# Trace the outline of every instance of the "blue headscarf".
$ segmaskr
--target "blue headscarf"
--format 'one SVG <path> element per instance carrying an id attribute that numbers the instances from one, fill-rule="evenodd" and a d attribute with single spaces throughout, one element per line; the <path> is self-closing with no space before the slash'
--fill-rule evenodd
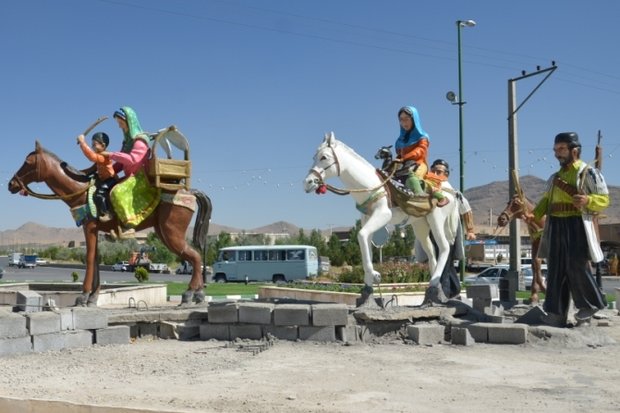
<path id="1" fill-rule="evenodd" d="M 400 134 L 395 144 L 395 150 L 397 151 L 405 147 L 418 143 L 421 138 L 425 138 L 430 140 L 428 134 L 423 130 L 418 112 L 416 108 L 412 106 L 405 106 L 398 110 L 398 117 L 403 112 L 409 114 L 413 120 L 413 129 L 409 132 L 401 127 L 400 130 Z"/>

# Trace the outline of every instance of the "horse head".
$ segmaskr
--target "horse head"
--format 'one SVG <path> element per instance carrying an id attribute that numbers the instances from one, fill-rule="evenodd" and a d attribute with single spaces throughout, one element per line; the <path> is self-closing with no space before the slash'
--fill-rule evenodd
<path id="1" fill-rule="evenodd" d="M 25 191 L 28 185 L 33 182 L 42 182 L 43 180 L 41 174 L 41 158 L 46 151 L 41 145 L 38 139 L 35 143 L 35 150 L 27 155 L 25 160 L 22 166 L 14 175 L 8 183 L 8 188 L 11 193 L 14 194 L 20 191 Z"/>
<path id="2" fill-rule="evenodd" d="M 31 195 L 39 198 L 48 199 L 62 199 L 64 195 L 70 194 L 69 198 L 75 198 L 85 192 L 79 188 L 87 188 L 87 185 L 74 179 L 67 175 L 66 170 L 71 168 L 54 154 L 45 149 L 38 140 L 35 143 L 35 150 L 27 155 L 23 164 L 20 168 L 13 176 L 8 184 L 9 191 L 14 194 L 19 192 L 25 195 Z M 51 195 L 43 194 L 39 194 L 31 190 L 28 185 L 34 182 L 45 182 L 55 194 Z"/>
<path id="3" fill-rule="evenodd" d="M 528 205 L 524 204 L 523 200 L 519 196 L 515 195 L 508 203 L 506 207 L 499 215 L 497 219 L 497 225 L 500 227 L 505 227 L 512 220 L 516 218 L 522 218 L 527 211 L 529 207 Z"/>
<path id="4" fill-rule="evenodd" d="M 378 160 L 383 160 L 382 167 L 383 170 L 387 169 L 392 162 L 393 157 L 392 156 L 392 150 L 391 152 L 392 145 L 388 145 L 390 146 L 382 146 L 377 152 L 374 157 Z"/>
<path id="5" fill-rule="evenodd" d="M 324 182 L 328 178 L 340 175 L 340 168 L 336 154 L 335 149 L 338 143 L 333 132 L 325 134 L 323 142 L 319 146 L 313 158 L 313 163 L 308 174 L 304 180 L 304 189 L 306 193 L 317 190 Z"/>

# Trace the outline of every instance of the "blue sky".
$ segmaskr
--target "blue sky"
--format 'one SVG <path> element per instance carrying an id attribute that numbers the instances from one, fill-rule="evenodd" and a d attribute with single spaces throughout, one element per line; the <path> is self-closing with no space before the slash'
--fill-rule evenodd
<path id="1" fill-rule="evenodd" d="M 602 130 L 605 155 L 603 170 L 609 185 L 620 185 L 620 131 L 617 101 L 620 96 L 620 56 L 617 52 L 619 3 L 613 0 L 477 1 L 264 0 L 259 2 L 248 0 L 22 0 L 1 3 L 0 48 L 3 57 L 0 105 L 4 148 L 0 153 L 0 230 L 13 229 L 30 220 L 61 228 L 74 225 L 66 206 L 58 201 L 43 201 L 9 194 L 6 185 L 37 140 L 77 169 L 90 166 L 75 144 L 75 137 L 99 116 L 110 115 L 121 105 L 133 106 L 147 131 L 176 124 L 190 141 L 194 186 L 205 191 L 214 201 L 213 223 L 248 229 L 283 220 L 308 229 L 352 225 L 358 217 L 352 198 L 304 193 L 302 183 L 324 133 L 330 131 L 370 161 L 379 146 L 393 144 L 398 134 L 397 109 L 404 105 L 415 105 L 431 141 L 429 159 L 444 158 L 451 163 L 453 184 L 458 187 L 458 108 L 445 100 L 446 91 L 458 89 L 456 20 L 475 19 L 477 26 L 462 29 L 465 173 L 465 188 L 508 179 L 508 80 L 556 62 L 558 68 L 517 113 L 520 173 L 546 178 L 558 167 L 551 150 L 555 133 L 572 129 L 581 135 L 584 160 L 592 161 L 597 131 Z M 519 103 L 540 83 L 541 75 L 516 82 Z M 120 148 L 121 132 L 110 119 L 97 129 L 111 135 L 111 148 Z M 44 184 L 32 188 L 45 193 Z"/>

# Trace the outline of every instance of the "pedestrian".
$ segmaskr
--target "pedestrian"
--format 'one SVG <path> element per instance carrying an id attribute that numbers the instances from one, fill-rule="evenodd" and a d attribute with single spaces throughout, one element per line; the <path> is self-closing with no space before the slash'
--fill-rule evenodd
<path id="1" fill-rule="evenodd" d="M 573 132 L 563 132 L 555 137 L 553 150 L 561 168 L 548 179 L 546 192 L 526 220 L 539 220 L 546 215 L 546 221 L 538 257 L 546 258 L 548 268 L 546 293 L 543 308 L 547 314 L 542 321 L 555 325 L 566 326 L 571 297 L 577 310 L 575 317 L 577 324 L 587 323 L 596 312 L 606 306 L 605 298 L 592 273 L 590 261 L 596 263 L 602 261 L 604 257 L 594 229 L 593 215 L 602 211 L 609 206 L 609 192 L 603 176 L 600 171 L 580 159 L 581 147 L 577 133 Z"/>

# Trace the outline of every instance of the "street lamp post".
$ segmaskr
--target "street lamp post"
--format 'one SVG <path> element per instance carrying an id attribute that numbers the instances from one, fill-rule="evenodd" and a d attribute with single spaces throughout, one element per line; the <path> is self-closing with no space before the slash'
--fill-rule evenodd
<path id="1" fill-rule="evenodd" d="M 457 20 L 456 23 L 457 27 L 458 49 L 458 95 L 459 117 L 459 162 L 460 184 L 459 188 L 462 194 L 465 190 L 464 179 L 464 151 L 463 128 L 463 106 L 466 102 L 463 100 L 462 79 L 462 59 L 461 36 L 461 27 L 473 27 L 477 24 L 472 20 L 461 21 L 463 20 Z"/>
<path id="2" fill-rule="evenodd" d="M 457 20 L 456 23 L 457 28 L 458 62 L 458 96 L 450 90 L 445 97 L 454 105 L 458 105 L 459 109 L 459 189 L 463 194 L 465 190 L 464 179 L 464 155 L 463 122 L 463 106 L 466 102 L 463 100 L 462 79 L 462 60 L 461 37 L 461 27 L 473 27 L 477 24 L 472 20 Z M 460 271 L 460 276 L 461 282 L 464 278 L 465 268 L 465 260 L 461 260 Z"/>

